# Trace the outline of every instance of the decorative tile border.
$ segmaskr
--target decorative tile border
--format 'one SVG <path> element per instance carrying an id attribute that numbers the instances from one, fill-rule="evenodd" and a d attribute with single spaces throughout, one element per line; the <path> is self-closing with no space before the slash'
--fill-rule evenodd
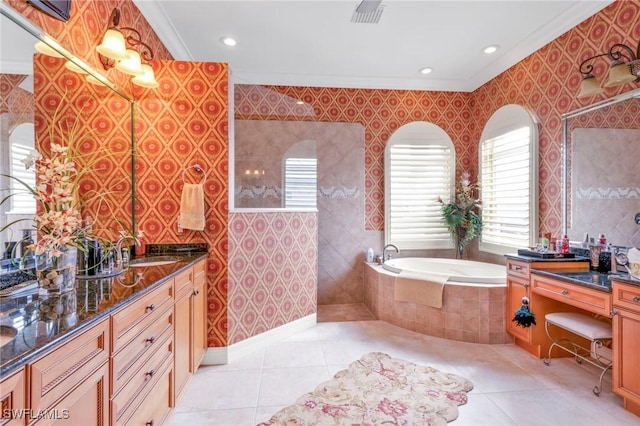
<path id="1" fill-rule="evenodd" d="M 640 187 L 585 187 L 585 188 L 576 188 L 576 195 L 578 199 L 640 199 Z"/>
<path id="2" fill-rule="evenodd" d="M 241 186 L 235 188 L 235 196 L 238 198 L 256 199 L 261 198 L 281 198 L 283 195 L 282 187 L 278 186 Z M 356 198 L 360 196 L 361 192 L 357 187 L 341 186 L 320 186 L 318 189 L 317 194 L 319 198 Z"/>
<path id="3" fill-rule="evenodd" d="M 335 186 L 320 186 L 318 189 L 318 197 L 321 198 L 351 198 L 349 199 L 357 198 L 362 194 L 359 188 L 355 187 L 340 185 Z"/>

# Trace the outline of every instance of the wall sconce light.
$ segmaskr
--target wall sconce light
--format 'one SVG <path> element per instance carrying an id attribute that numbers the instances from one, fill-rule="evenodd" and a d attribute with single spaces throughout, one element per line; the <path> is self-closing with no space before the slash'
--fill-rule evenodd
<path id="1" fill-rule="evenodd" d="M 612 61 L 610 66 L 608 79 L 604 85 L 605 88 L 612 87 L 629 82 L 640 81 L 640 40 L 636 53 L 628 46 L 624 44 L 615 44 L 605 53 L 601 53 L 593 56 L 583 61 L 580 65 L 579 69 L 583 77 L 578 98 L 593 96 L 603 92 L 604 90 L 596 78 L 592 73 L 593 69 L 592 61 L 600 57 L 606 56 Z"/>
<path id="2" fill-rule="evenodd" d="M 147 88 L 155 88 L 159 86 L 158 82 L 155 79 L 153 69 L 150 65 L 141 63 L 143 58 L 147 62 L 153 59 L 153 53 L 150 47 L 142 41 L 140 33 L 135 29 L 128 27 L 119 27 L 120 16 L 120 12 L 119 8 L 114 8 L 109 19 L 110 26 L 105 33 L 101 44 L 96 47 L 100 60 L 103 66 L 107 70 L 114 67 L 118 70 L 126 74 L 133 76 L 132 81 L 136 85 Z M 141 48 L 140 53 L 134 48 Z"/>

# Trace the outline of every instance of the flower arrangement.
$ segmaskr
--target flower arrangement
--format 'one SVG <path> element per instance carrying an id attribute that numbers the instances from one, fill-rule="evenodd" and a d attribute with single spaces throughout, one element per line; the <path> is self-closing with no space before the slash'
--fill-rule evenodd
<path id="1" fill-rule="evenodd" d="M 35 218 L 36 227 L 38 231 L 37 241 L 29 247 L 38 255 L 44 253 L 51 253 L 54 257 L 58 257 L 62 248 L 70 246 L 78 247 L 81 234 L 81 213 L 74 200 L 74 193 L 77 185 L 78 173 L 75 163 L 70 155 L 70 147 L 52 143 L 49 157 L 36 160 L 36 186 L 33 193 L 41 211 Z"/>
<path id="2" fill-rule="evenodd" d="M 464 247 L 481 234 L 483 225 L 479 212 L 481 204 L 481 200 L 475 197 L 479 188 L 479 184 L 471 184 L 469 172 L 463 172 L 460 181 L 456 184 L 455 195 L 455 200 L 445 203 L 439 196 L 437 200 L 441 205 L 441 211 L 443 220 L 456 246 L 456 256 L 461 259 Z"/>

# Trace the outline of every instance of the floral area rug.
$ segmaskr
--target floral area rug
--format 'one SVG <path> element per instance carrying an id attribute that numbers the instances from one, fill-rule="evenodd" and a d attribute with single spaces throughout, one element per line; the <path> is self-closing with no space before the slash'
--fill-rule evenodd
<path id="1" fill-rule="evenodd" d="M 257 426 L 282 425 L 329 425 L 333 426 L 344 425 L 354 426 L 377 425 L 445 425 L 458 417 L 458 406 L 467 403 L 467 392 L 473 389 L 473 384 L 468 380 L 460 376 L 443 372 L 431 367 L 419 365 L 378 352 L 365 354 L 360 360 L 353 362 L 347 369 L 337 372 L 333 379 L 317 386 L 315 390 L 300 397 L 295 404 L 282 409 L 265 422 L 261 423 Z"/>

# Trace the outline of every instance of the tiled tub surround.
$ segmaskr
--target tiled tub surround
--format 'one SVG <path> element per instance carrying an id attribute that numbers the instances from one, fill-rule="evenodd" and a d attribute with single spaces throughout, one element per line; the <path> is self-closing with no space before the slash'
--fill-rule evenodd
<path id="1" fill-rule="evenodd" d="M 506 287 L 490 287 L 479 285 L 471 285 L 445 284 L 444 288 L 442 309 L 418 304 L 394 301 L 394 289 L 396 274 L 386 270 L 382 266 L 364 263 L 364 282 L 365 304 L 376 318 L 418 333 L 453 340 L 473 343 L 496 344 L 512 343 L 513 338 L 506 333 L 505 322 Z"/>

